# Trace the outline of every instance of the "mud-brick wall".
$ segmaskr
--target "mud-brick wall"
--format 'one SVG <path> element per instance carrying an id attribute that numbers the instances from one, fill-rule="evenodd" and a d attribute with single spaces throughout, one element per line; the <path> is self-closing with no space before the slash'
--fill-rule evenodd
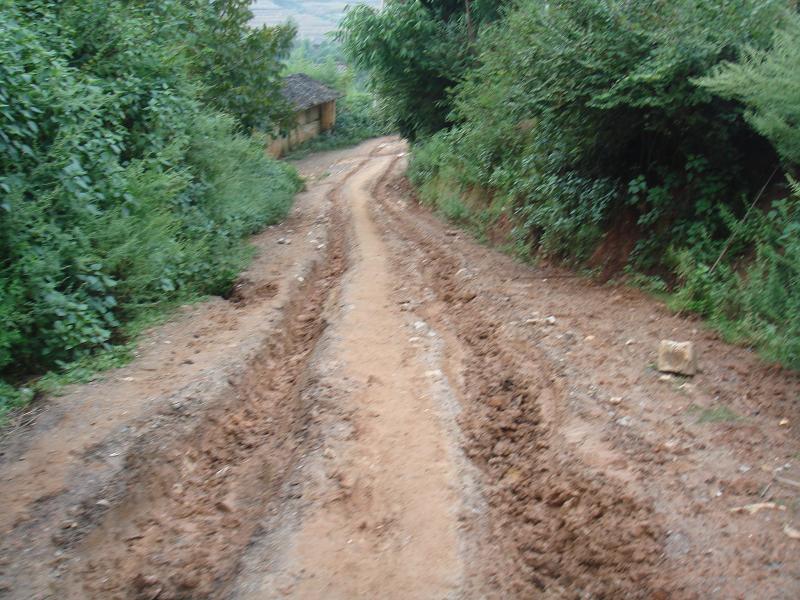
<path id="1" fill-rule="evenodd" d="M 277 137 L 273 138 L 268 147 L 268 152 L 275 157 L 279 157 L 298 145 L 332 128 L 335 123 L 336 113 L 336 105 L 334 101 L 315 106 L 303 111 L 299 111 L 296 116 L 296 127 L 286 136 Z"/>
<path id="2" fill-rule="evenodd" d="M 336 115 L 336 101 L 332 101 L 321 105 L 321 130 L 326 131 L 330 129 L 335 125 Z"/>

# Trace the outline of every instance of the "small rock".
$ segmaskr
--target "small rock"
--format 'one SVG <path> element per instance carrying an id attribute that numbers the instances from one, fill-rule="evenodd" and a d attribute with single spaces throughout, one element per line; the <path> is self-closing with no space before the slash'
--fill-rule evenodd
<path id="1" fill-rule="evenodd" d="M 629 427 L 631 426 L 633 422 L 631 417 L 626 415 L 618 419 L 617 419 L 616 423 L 621 426 L 625 427 Z"/>
<path id="2" fill-rule="evenodd" d="M 728 512 L 735 513 L 741 513 L 746 512 L 752 515 L 757 513 L 762 510 L 771 509 L 785 511 L 786 508 L 773 502 L 761 502 L 730 508 Z"/>
<path id="3" fill-rule="evenodd" d="M 633 339 L 628 339 L 625 343 L 626 346 L 630 346 L 634 344 L 635 342 L 635 340 Z"/>
<path id="4" fill-rule="evenodd" d="M 589 335 L 585 337 L 585 341 L 590 342 L 595 340 L 597 338 L 593 335 Z"/>
<path id="5" fill-rule="evenodd" d="M 545 321 L 548 325 L 555 325 L 556 323 L 556 319 L 555 317 L 551 315 L 546 318 Z"/>
<path id="6" fill-rule="evenodd" d="M 786 524 L 783 530 L 786 535 L 792 539 L 796 540 L 800 539 L 800 531 Z"/>
<path id="7" fill-rule="evenodd" d="M 695 375 L 697 371 L 697 360 L 693 342 L 677 342 L 669 340 L 662 340 L 659 347 L 657 366 L 659 371 L 691 376 Z"/>
<path id="8" fill-rule="evenodd" d="M 180 579 L 179 586 L 181 588 L 188 590 L 197 588 L 199 584 L 199 581 L 196 575 L 191 574 L 187 574 Z"/>
<path id="9" fill-rule="evenodd" d="M 512 486 L 518 483 L 522 478 L 522 473 L 518 468 L 511 466 L 506 472 L 502 479 L 502 483 L 507 485 Z"/>
<path id="10" fill-rule="evenodd" d="M 287 240 L 284 238 L 280 238 L 277 240 L 277 244 L 282 245 L 287 243 Z"/>
<path id="11" fill-rule="evenodd" d="M 303 314 L 299 315 L 296 319 L 298 322 L 303 323 L 313 320 L 314 316 L 307 314 Z"/>
<path id="12" fill-rule="evenodd" d="M 613 397 L 609 399 L 609 403 L 613 405 L 617 405 L 621 404 L 622 400 L 622 397 Z"/>
<path id="13" fill-rule="evenodd" d="M 102 499 L 98 501 L 97 500 L 96 505 L 99 506 L 104 507 L 108 507 L 110 506 L 110 502 L 109 501 L 105 499 Z"/>
<path id="14" fill-rule="evenodd" d="M 784 427 L 790 426 L 789 425 L 789 420 L 786 418 L 784 418 L 779 421 L 779 426 Z"/>
<path id="15" fill-rule="evenodd" d="M 134 586 L 140 590 L 146 588 L 155 586 L 159 584 L 159 580 L 155 576 L 151 575 L 144 575 L 140 573 L 133 579 Z"/>
<path id="16" fill-rule="evenodd" d="M 215 507 L 222 512 L 229 513 L 233 512 L 233 506 L 230 501 L 226 499 L 216 503 Z"/>
<path id="17" fill-rule="evenodd" d="M 354 476 L 348 472 L 338 474 L 338 479 L 340 486 L 345 489 L 350 489 L 354 487 L 356 482 Z"/>

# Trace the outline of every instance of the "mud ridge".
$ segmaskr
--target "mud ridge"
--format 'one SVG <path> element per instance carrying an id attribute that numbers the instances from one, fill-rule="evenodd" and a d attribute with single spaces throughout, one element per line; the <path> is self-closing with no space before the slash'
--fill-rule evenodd
<path id="1" fill-rule="evenodd" d="M 170 413 L 161 415 L 153 430 L 139 440 L 125 457 L 124 480 L 113 483 L 116 490 L 107 490 L 101 503 L 87 500 L 57 542 L 65 549 L 74 548 L 84 567 L 64 564 L 73 575 L 66 578 L 67 597 L 140 598 L 206 598 L 217 595 L 235 573 L 237 564 L 263 516 L 278 499 L 280 489 L 307 434 L 309 407 L 304 405 L 302 392 L 309 384 L 305 372 L 307 361 L 325 328 L 322 312 L 346 268 L 349 242 L 343 214 L 335 199 L 341 185 L 332 190 L 334 204 L 330 217 L 331 238 L 324 261 L 316 264 L 293 292 L 272 337 L 243 372 L 212 402 L 204 398 L 204 405 L 211 406 L 199 417 L 180 401 L 173 402 Z M 236 303 L 247 302 L 247 286 L 233 298 Z"/>
<path id="2" fill-rule="evenodd" d="M 459 421 L 466 437 L 465 452 L 484 474 L 491 521 L 493 556 L 507 554 L 511 564 L 488 569 L 483 575 L 496 596 L 572 598 L 603 597 L 649 598 L 663 592 L 655 581 L 663 552 L 664 532 L 651 504 L 630 494 L 622 486 L 582 464 L 559 440 L 557 426 L 559 407 L 565 400 L 565 383 L 559 366 L 552 363 L 542 352 L 531 346 L 522 347 L 504 333 L 504 324 L 489 317 L 491 299 L 480 297 L 481 290 L 472 285 L 468 264 L 447 250 L 451 240 L 439 230 L 423 228 L 420 220 L 407 216 L 415 200 L 407 195 L 405 207 L 398 208 L 388 188 L 394 181 L 388 171 L 377 189 L 381 207 L 372 213 L 388 238 L 397 233 L 404 245 L 393 254 L 399 258 L 415 247 L 418 257 L 406 263 L 422 266 L 422 282 L 435 296 L 417 309 L 444 330 L 449 330 L 466 352 L 462 393 L 463 411 Z"/>

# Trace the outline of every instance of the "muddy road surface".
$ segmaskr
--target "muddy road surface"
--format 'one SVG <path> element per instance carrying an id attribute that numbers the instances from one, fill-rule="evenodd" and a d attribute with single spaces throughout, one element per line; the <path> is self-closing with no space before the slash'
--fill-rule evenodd
<path id="1" fill-rule="evenodd" d="M 297 163 L 308 182 L 289 219 L 253 238 L 258 255 L 229 297 L 185 307 L 176 318 L 146 334 L 134 363 L 38 403 L 7 427 L 0 448 L 0 599 L 410 599 L 481 598 L 794 599 L 800 597 L 800 386 L 798 376 L 764 363 L 748 350 L 727 345 L 696 321 L 671 314 L 662 304 L 632 289 L 597 284 L 555 269 L 522 265 L 486 247 L 418 205 L 404 178 L 407 147 L 396 138 L 382 138 L 350 150 L 314 155 Z M 691 379 L 661 374 L 653 367 L 661 338 L 695 341 L 702 371 Z"/>

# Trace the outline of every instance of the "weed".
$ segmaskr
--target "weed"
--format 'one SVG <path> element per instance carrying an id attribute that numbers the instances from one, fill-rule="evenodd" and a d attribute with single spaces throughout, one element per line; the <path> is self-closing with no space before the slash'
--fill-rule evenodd
<path id="1" fill-rule="evenodd" d="M 734 422 L 742 418 L 729 408 L 723 405 L 718 405 L 710 407 L 701 407 L 695 404 L 693 404 L 686 410 L 697 417 L 697 423 L 709 423 Z"/>

